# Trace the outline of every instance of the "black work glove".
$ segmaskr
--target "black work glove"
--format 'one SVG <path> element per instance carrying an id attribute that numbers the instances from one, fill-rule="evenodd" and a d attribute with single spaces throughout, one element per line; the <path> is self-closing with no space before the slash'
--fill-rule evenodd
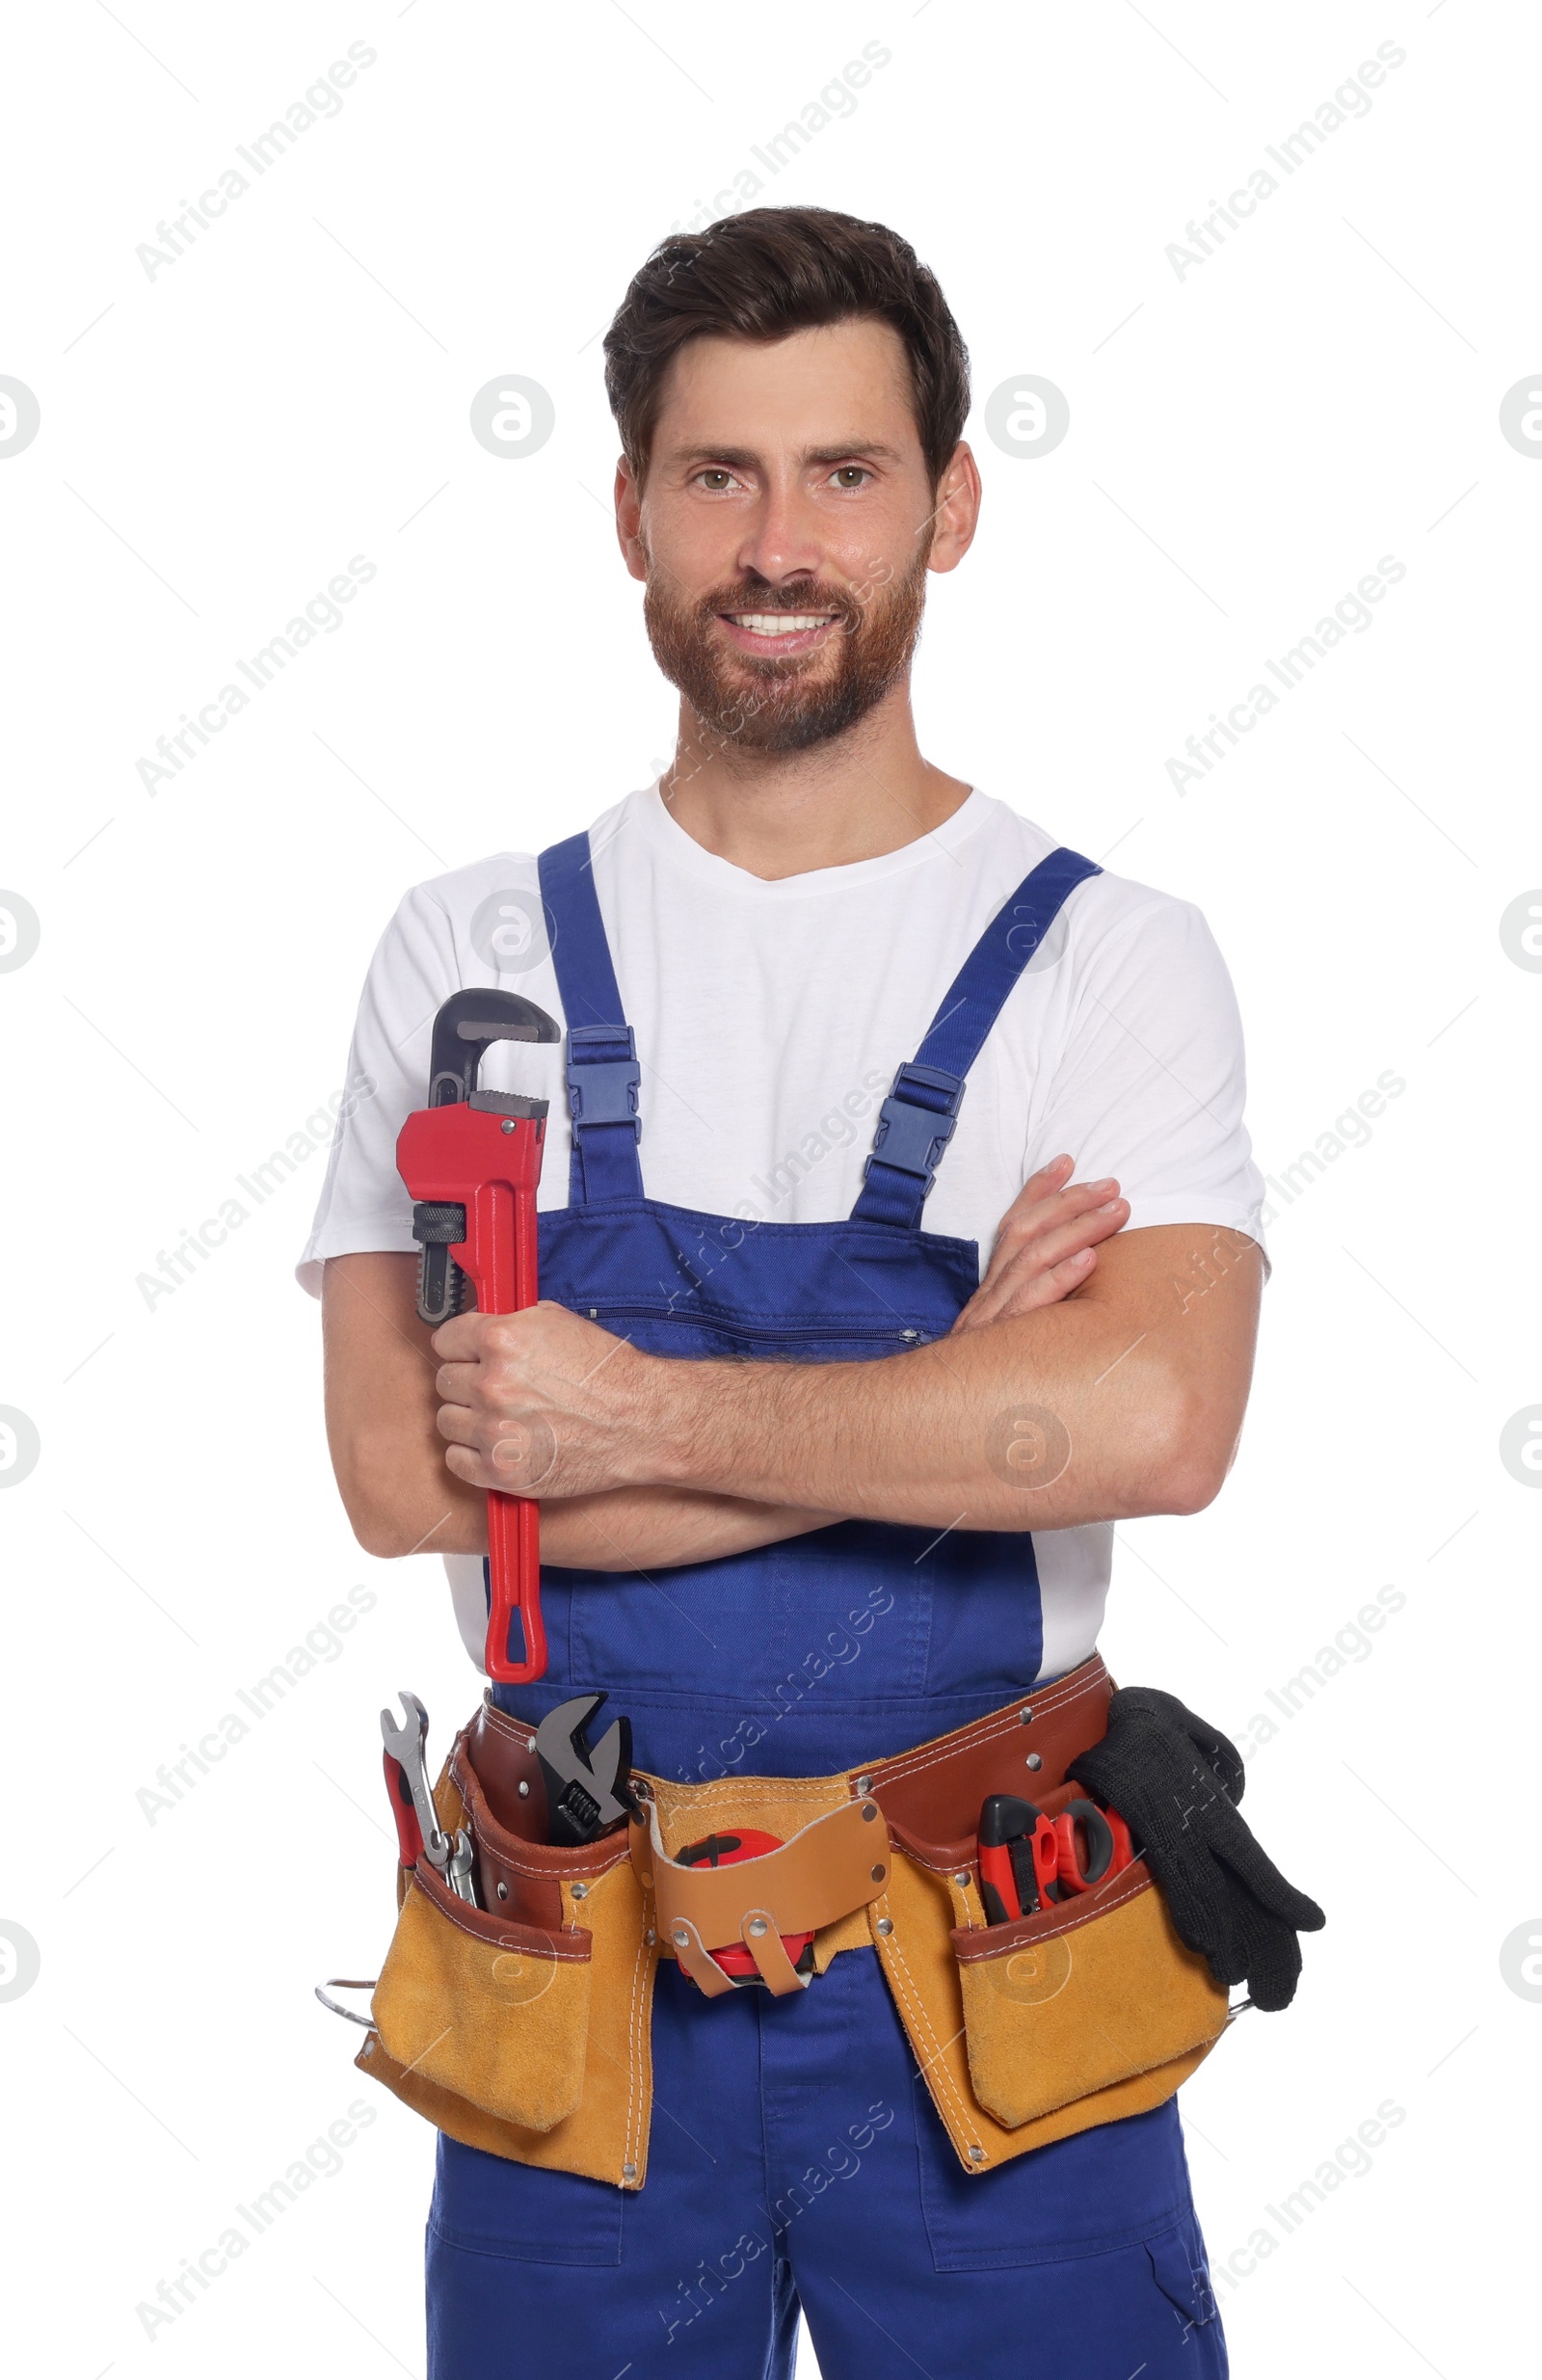
<path id="1" fill-rule="evenodd" d="M 1126 1820 L 1166 1901 L 1176 1931 L 1187 1947 L 1204 1955 L 1216 1981 L 1226 1988 L 1246 1981 L 1254 2007 L 1280 2010 L 1291 2001 L 1302 1964 L 1297 1933 L 1321 1929 L 1326 1919 L 1317 1905 L 1288 1883 L 1262 1849 L 1236 1809 L 1243 1788 L 1243 1762 L 1231 1741 L 1165 1692 L 1129 1687 L 1112 1695 L 1104 1739 L 1071 1762 L 1069 1774 Z"/>

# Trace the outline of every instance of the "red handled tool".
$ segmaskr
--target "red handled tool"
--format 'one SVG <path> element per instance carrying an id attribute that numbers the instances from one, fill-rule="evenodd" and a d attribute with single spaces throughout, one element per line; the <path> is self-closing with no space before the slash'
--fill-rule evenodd
<path id="1" fill-rule="evenodd" d="M 473 1285 L 480 1313 L 512 1313 L 535 1303 L 537 1293 L 537 1198 L 547 1108 L 545 1100 L 478 1089 L 478 1070 L 486 1047 L 497 1040 L 554 1043 L 562 1038 L 556 1022 L 533 1003 L 506 991 L 462 990 L 443 1003 L 434 1021 L 428 1106 L 408 1115 L 397 1140 L 397 1167 L 414 1202 L 412 1233 L 422 1247 L 417 1309 L 424 1322 L 437 1327 L 464 1309 L 466 1282 Z M 490 1615 L 485 1657 L 488 1675 L 497 1682 L 527 1683 L 545 1674 L 547 1654 L 539 1598 L 539 1506 L 532 1500 L 491 1489 L 488 1496 Z M 522 1657 L 510 1657 L 510 1630 L 516 1613 L 521 1624 Z"/>
<path id="2" fill-rule="evenodd" d="M 1131 1864 L 1133 1853 L 1130 1830 L 1120 1814 L 1111 1807 L 1103 1811 L 1088 1800 L 1076 1800 L 1052 1822 L 1057 1850 L 1057 1879 L 1064 1891 L 1082 1893 L 1110 1874 L 1115 1874 Z"/>
<path id="3" fill-rule="evenodd" d="M 988 1923 L 1000 1924 L 1026 1915 L 1059 1897 L 1057 1879 L 1059 1849 L 1051 1821 L 1033 1804 L 1016 1796 L 998 1793 L 985 1797 L 978 1827 L 978 1859 L 981 1894 Z"/>
<path id="4" fill-rule="evenodd" d="M 1032 1803 L 1008 1794 L 992 1794 L 982 1804 L 978 1832 L 978 1864 L 982 1901 L 988 1924 L 1007 1923 L 1049 1907 L 1071 1894 L 1080 1894 L 1130 1864 L 1134 1855 L 1130 1830 L 1117 1811 L 1101 1809 L 1089 1800 L 1076 1799 L 1053 1820 Z"/>
<path id="5" fill-rule="evenodd" d="M 383 1753 L 383 1763 L 398 1836 L 400 1862 L 403 1868 L 410 1870 L 415 1867 L 423 1853 L 422 1835 L 407 1773 L 401 1762 L 386 1749 Z"/>

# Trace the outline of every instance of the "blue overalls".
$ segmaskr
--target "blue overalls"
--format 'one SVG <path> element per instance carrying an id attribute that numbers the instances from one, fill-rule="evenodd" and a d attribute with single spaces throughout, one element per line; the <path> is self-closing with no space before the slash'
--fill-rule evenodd
<path id="1" fill-rule="evenodd" d="M 1190 2195 L 1175 2103 L 1078 2134 L 970 2179 L 946 2141 L 872 1950 L 851 1949 L 786 1999 L 754 1986 L 707 2002 L 671 1960 L 659 1962 L 653 2019 L 654 2101 L 647 2182 L 640 2193 L 493 2157 L 441 2136 L 428 2247 L 429 2380 L 790 2379 L 800 2304 L 827 2380 L 1038 2374 L 1045 2380 L 1213 2380 L 1227 2366 Z M 639 1076 L 581 834 L 543 854 L 539 869 L 569 1033 L 568 1083 L 574 1124 L 569 1206 L 540 1216 L 541 1291 L 651 1353 L 831 1361 L 894 1354 L 946 1333 L 980 1278 L 976 1243 L 923 1232 L 922 1210 L 977 1051 L 1067 896 L 1096 865 L 1060 848 L 1005 901 L 959 973 L 913 1061 L 899 1068 L 852 1217 L 825 1224 L 751 1223 L 649 1200 L 640 1170 Z M 905 1749 L 1002 1707 L 1039 1678 L 1043 1631 L 1031 1536 L 848 1521 L 764 1549 L 648 1574 L 543 1569 L 549 1671 L 536 1685 L 493 1689 L 498 1704 L 532 1725 L 576 1692 L 601 1687 L 631 1719 L 637 1766 L 670 1778 L 824 1775 Z"/>

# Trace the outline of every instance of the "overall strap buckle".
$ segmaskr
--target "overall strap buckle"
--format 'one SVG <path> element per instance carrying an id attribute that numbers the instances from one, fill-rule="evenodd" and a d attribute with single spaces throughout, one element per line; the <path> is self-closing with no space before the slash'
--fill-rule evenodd
<path id="1" fill-rule="evenodd" d="M 1014 988 L 1044 948 L 1047 934 L 1072 890 L 1100 871 L 1097 863 L 1059 846 L 1030 872 L 994 916 L 951 983 L 914 1060 L 900 1067 L 881 1110 L 877 1136 L 851 1220 L 917 1232 L 939 1161 L 951 1136 L 966 1078 Z M 947 1071 L 933 1061 L 945 1057 L 952 1062 Z"/>
<path id="2" fill-rule="evenodd" d="M 917 1203 L 922 1202 L 934 1184 L 935 1171 L 953 1134 L 966 1084 L 963 1079 L 942 1069 L 911 1060 L 898 1067 L 890 1094 L 881 1106 L 873 1148 L 864 1166 L 864 1179 L 877 1163 L 917 1178 L 922 1186 Z"/>
<path id="3" fill-rule="evenodd" d="M 636 1056 L 634 1036 L 631 1027 L 571 1027 L 569 1035 L 568 1092 L 575 1138 L 597 1126 L 630 1126 L 634 1141 L 641 1138 L 639 1110 L 640 1066 Z"/>

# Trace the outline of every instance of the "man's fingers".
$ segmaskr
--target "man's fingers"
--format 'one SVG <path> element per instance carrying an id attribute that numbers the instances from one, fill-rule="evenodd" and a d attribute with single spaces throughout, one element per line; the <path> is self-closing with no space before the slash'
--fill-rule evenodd
<path id="1" fill-rule="evenodd" d="M 1069 1180 L 1074 1164 L 1074 1159 L 1067 1153 L 1054 1158 L 1029 1179 L 1014 1204 L 1045 1198 L 1063 1188 Z"/>
<path id="2" fill-rule="evenodd" d="M 1000 1277 L 996 1284 L 983 1285 L 960 1315 L 954 1329 L 977 1328 L 1009 1317 L 1028 1313 L 1058 1302 L 1089 1276 L 1096 1266 L 1096 1249 L 1084 1247 L 1045 1270 L 1037 1267 Z"/>
<path id="3" fill-rule="evenodd" d="M 1010 1210 L 1001 1226 L 981 1286 L 993 1290 L 1008 1271 L 1027 1262 L 1041 1269 L 1059 1262 L 1078 1246 L 1094 1243 L 1129 1220 L 1129 1203 L 1117 1197 L 1117 1184 L 1103 1182 L 1075 1186 L 1029 1210 Z"/>
<path id="4" fill-rule="evenodd" d="M 485 1318 L 473 1310 L 455 1317 L 436 1329 L 432 1335 L 430 1343 L 436 1353 L 442 1361 L 475 1360 L 478 1355 L 482 1331 L 485 1326 Z"/>
<path id="5" fill-rule="evenodd" d="M 987 1272 L 1062 1223 L 1103 1206 L 1118 1196 L 1119 1183 L 1112 1177 L 1094 1182 L 1070 1184 L 1047 1194 L 1034 1194 L 1038 1177 L 1034 1178 L 1007 1210 L 999 1225 Z"/>
<path id="6" fill-rule="evenodd" d="M 1033 1211 L 1077 1186 L 1071 1185 L 1070 1178 L 1074 1161 L 1068 1156 L 1059 1156 L 1030 1177 L 1005 1212 L 997 1235 L 1012 1222 L 1026 1217 Z"/>
<path id="7" fill-rule="evenodd" d="M 474 1447 L 445 1447 L 445 1467 L 455 1472 L 458 1481 L 464 1481 L 467 1487 L 487 1487 L 483 1477 L 483 1459 Z"/>
<path id="8" fill-rule="evenodd" d="M 1123 1229 L 1130 1211 L 1128 1201 L 1115 1198 L 1059 1223 L 1034 1239 L 1002 1250 L 954 1326 L 974 1328 L 1007 1316 L 1030 1312 L 1059 1301 L 1084 1281 L 1094 1270 L 1096 1245 Z"/>
<path id="9" fill-rule="evenodd" d="M 1038 1228 L 1044 1219 L 1054 1211 L 1055 1201 L 1063 1195 L 1075 1196 L 1077 1190 L 1086 1187 L 1068 1184 L 1074 1161 L 1068 1156 L 1059 1156 L 1030 1177 L 1004 1214 L 997 1227 L 994 1248 L 1000 1249 L 1003 1240 Z"/>
<path id="10" fill-rule="evenodd" d="M 1028 1267 L 1041 1271 L 1056 1266 L 1082 1248 L 1093 1246 L 1121 1229 L 1131 1212 L 1127 1201 L 1115 1197 L 1051 1225 L 1028 1244 L 1009 1254 L 1003 1271 L 1020 1273 Z"/>
<path id="11" fill-rule="evenodd" d="M 1002 1217 L 997 1233 L 997 1243 L 1033 1238 L 1065 1218 L 1095 1209 L 1119 1195 L 1118 1180 L 1110 1177 L 1096 1181 L 1070 1184 L 1047 1195 L 1029 1196 L 1034 1185 L 1030 1183 Z"/>
<path id="12" fill-rule="evenodd" d="M 441 1405 L 437 1412 L 437 1427 L 441 1437 L 451 1443 L 471 1447 L 477 1444 L 477 1416 L 471 1408 L 465 1405 L 452 1403 Z"/>
<path id="13" fill-rule="evenodd" d="M 1001 1266 L 988 1275 L 983 1287 L 993 1293 L 1019 1291 L 1029 1277 L 1046 1275 L 1071 1258 L 1114 1235 L 1128 1221 L 1130 1210 L 1128 1201 L 1114 1198 L 1053 1226 L 1032 1241 L 1008 1252 Z"/>

